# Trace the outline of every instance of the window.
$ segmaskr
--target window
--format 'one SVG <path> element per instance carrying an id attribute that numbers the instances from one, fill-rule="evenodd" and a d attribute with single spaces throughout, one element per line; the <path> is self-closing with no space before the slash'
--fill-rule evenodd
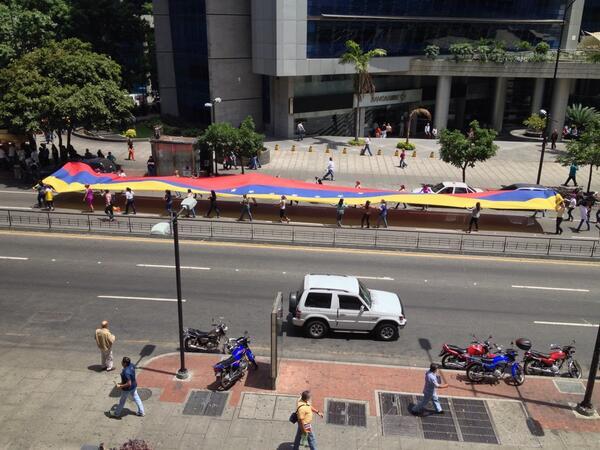
<path id="1" fill-rule="evenodd" d="M 305 301 L 305 307 L 322 308 L 326 309 L 331 307 L 331 302 L 332 294 L 328 293 L 309 293 Z"/>
<path id="2" fill-rule="evenodd" d="M 454 193 L 457 194 L 463 194 L 467 193 L 467 189 L 463 187 L 456 187 Z"/>
<path id="3" fill-rule="evenodd" d="M 444 194 L 452 194 L 453 192 L 453 188 L 451 187 L 447 187 L 437 193 Z"/>
<path id="4" fill-rule="evenodd" d="M 339 303 L 339 309 L 352 310 L 359 310 L 363 304 L 358 297 L 345 295 L 338 295 Z"/>

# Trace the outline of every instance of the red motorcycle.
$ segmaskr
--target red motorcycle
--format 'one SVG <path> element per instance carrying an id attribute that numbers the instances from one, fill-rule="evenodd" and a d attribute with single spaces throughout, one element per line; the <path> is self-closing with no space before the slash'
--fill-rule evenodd
<path id="1" fill-rule="evenodd" d="M 572 341 L 571 345 L 562 346 L 555 344 L 550 345 L 550 353 L 544 353 L 534 350 L 527 351 L 524 356 L 524 370 L 526 375 L 541 375 L 560 376 L 569 375 L 570 377 L 579 379 L 582 375 L 582 369 L 579 363 L 572 357 L 576 349 L 574 345 L 576 341 Z"/>
<path id="2" fill-rule="evenodd" d="M 489 351 L 493 344 L 489 341 L 493 336 L 489 336 L 485 341 L 480 340 L 474 335 L 472 335 L 473 340 L 467 348 L 460 347 L 450 344 L 444 344 L 439 355 L 442 359 L 441 363 L 443 368 L 448 369 L 456 369 L 458 370 L 465 369 L 470 362 L 472 357 L 479 357 L 489 355 Z"/>

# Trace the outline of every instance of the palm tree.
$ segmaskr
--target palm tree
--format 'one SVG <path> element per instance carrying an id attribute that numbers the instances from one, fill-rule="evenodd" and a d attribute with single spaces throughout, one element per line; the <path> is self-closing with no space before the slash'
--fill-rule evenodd
<path id="1" fill-rule="evenodd" d="M 423 108 L 417 108 L 413 110 L 410 113 L 407 126 L 406 135 L 406 142 L 408 145 L 409 141 L 410 133 L 412 122 L 414 118 L 415 117 L 420 116 L 424 117 L 429 121 L 433 120 L 431 114 L 427 109 Z"/>
<path id="2" fill-rule="evenodd" d="M 346 47 L 346 51 L 339 59 L 339 64 L 352 64 L 355 70 L 354 81 L 354 87 L 357 100 L 357 104 L 355 110 L 355 140 L 358 140 L 360 129 L 360 103 L 364 94 L 369 94 L 373 95 L 375 91 L 375 87 L 369 72 L 369 62 L 374 57 L 381 57 L 387 55 L 387 50 L 377 48 L 365 52 L 361 48 L 359 44 L 352 40 L 349 40 L 345 42 Z"/>
<path id="3" fill-rule="evenodd" d="M 597 118 L 600 113 L 593 107 L 584 106 L 581 104 L 575 104 L 568 107 L 566 112 L 567 118 L 571 124 L 575 125 L 579 128 L 585 128 L 586 124 Z"/>

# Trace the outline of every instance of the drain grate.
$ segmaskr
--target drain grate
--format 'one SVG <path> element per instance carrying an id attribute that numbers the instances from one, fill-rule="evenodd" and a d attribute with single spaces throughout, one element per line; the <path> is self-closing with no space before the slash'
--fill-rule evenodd
<path id="1" fill-rule="evenodd" d="M 353 426 L 366 427 L 366 405 L 362 403 L 333 400 L 327 400 L 327 423 L 331 424 Z"/>
<path id="2" fill-rule="evenodd" d="M 558 391 L 562 393 L 571 394 L 585 394 L 585 387 L 581 381 L 570 380 L 566 380 L 554 379 L 553 381 Z"/>
<path id="3" fill-rule="evenodd" d="M 183 411 L 183 415 L 196 415 L 217 417 L 222 415 L 225 408 L 228 396 L 227 393 L 208 391 L 201 391 L 193 390 L 190 394 Z"/>
<path id="4" fill-rule="evenodd" d="M 381 392 L 379 396 L 383 430 L 383 435 L 391 435 L 459 442 L 483 443 L 498 444 L 499 442 L 485 401 L 479 400 L 448 398 L 440 398 L 440 402 L 446 414 L 437 415 L 432 409 L 426 410 L 422 416 L 415 416 L 410 413 L 409 406 L 420 401 L 423 396 L 415 396 L 408 394 L 400 394 Z"/>

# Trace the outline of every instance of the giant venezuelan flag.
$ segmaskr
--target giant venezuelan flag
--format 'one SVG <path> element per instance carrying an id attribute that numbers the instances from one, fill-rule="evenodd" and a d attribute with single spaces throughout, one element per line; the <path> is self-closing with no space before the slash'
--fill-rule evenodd
<path id="1" fill-rule="evenodd" d="M 288 199 L 315 203 L 332 204 L 343 198 L 348 205 L 363 204 L 367 199 L 374 203 L 384 199 L 389 202 L 401 202 L 413 204 L 461 208 L 473 207 L 478 201 L 484 209 L 527 210 L 542 210 L 553 209 L 561 196 L 552 190 L 540 191 L 491 191 L 469 194 L 421 194 L 405 193 L 401 194 L 396 191 L 371 189 L 355 189 L 350 187 L 331 185 L 323 185 L 281 178 L 255 173 L 243 175 L 231 175 L 212 178 L 158 177 L 119 177 L 115 174 L 97 174 L 85 163 L 68 163 L 63 167 L 43 180 L 59 193 L 84 191 L 86 183 L 94 189 L 124 190 L 128 187 L 135 191 L 163 191 L 167 189 L 174 191 L 185 192 L 189 189 L 197 193 L 207 193 L 213 190 L 221 197 L 236 197 L 245 194 L 258 199 L 277 200 L 284 194 Z"/>

